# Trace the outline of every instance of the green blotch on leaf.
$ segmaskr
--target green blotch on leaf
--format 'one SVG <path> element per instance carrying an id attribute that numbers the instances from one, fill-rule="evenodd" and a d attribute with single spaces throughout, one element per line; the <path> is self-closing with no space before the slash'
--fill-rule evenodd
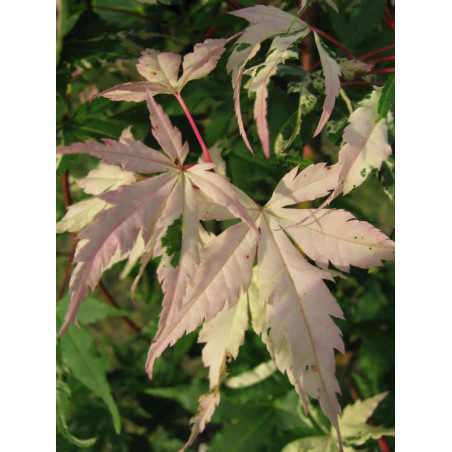
<path id="1" fill-rule="evenodd" d="M 176 268 L 179 264 L 181 251 L 183 226 L 182 225 L 182 217 L 178 217 L 168 228 L 166 234 L 161 240 L 162 246 L 166 248 L 166 252 L 168 256 L 173 256 L 170 262 L 172 267 Z"/>
<path id="2" fill-rule="evenodd" d="M 364 179 L 366 176 L 367 172 L 366 168 L 363 168 L 360 173 L 360 174 Z"/>
<path id="3" fill-rule="evenodd" d="M 240 52 L 246 49 L 251 46 L 251 43 L 241 43 L 236 47 L 235 51 Z"/>

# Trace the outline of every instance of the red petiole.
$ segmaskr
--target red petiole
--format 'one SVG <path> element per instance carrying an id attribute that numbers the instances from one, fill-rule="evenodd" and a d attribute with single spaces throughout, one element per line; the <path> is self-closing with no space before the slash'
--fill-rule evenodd
<path id="1" fill-rule="evenodd" d="M 202 149 L 204 155 L 204 159 L 206 163 L 211 163 L 212 161 L 207 147 L 194 121 L 189 110 L 184 101 L 180 93 L 176 93 L 175 96 L 179 102 L 183 110 L 186 115 Z"/>

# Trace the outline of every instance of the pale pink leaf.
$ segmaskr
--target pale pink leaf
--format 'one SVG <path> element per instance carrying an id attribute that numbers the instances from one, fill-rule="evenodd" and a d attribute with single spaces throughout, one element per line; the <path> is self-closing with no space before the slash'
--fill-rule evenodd
<path id="1" fill-rule="evenodd" d="M 202 243 L 199 231 L 201 227 L 197 215 L 197 207 L 193 189 L 190 182 L 185 175 L 181 175 L 178 183 L 168 199 L 167 204 L 158 221 L 157 227 L 162 226 L 162 231 L 157 240 L 155 251 L 155 256 L 162 256 L 157 272 L 164 295 L 162 303 L 162 309 L 159 320 L 159 329 L 164 329 L 166 324 L 171 324 L 175 315 L 181 307 L 184 294 L 189 283 L 194 277 L 195 269 L 199 262 L 199 254 Z M 179 262 L 174 266 L 173 256 L 168 254 L 161 240 L 165 235 L 169 226 L 179 218 L 181 218 L 181 245 Z"/>
<path id="2" fill-rule="evenodd" d="M 341 70 L 337 62 L 336 62 L 334 54 L 326 45 L 316 33 L 314 33 L 316 46 L 319 53 L 321 63 L 325 79 L 325 87 L 326 97 L 323 106 L 323 112 L 316 130 L 314 133 L 314 137 L 319 134 L 328 120 L 332 112 L 336 98 L 339 94 L 341 86 L 340 81 Z"/>
<path id="3" fill-rule="evenodd" d="M 281 226 L 285 227 L 301 222 L 299 226 L 289 227 L 285 230 L 293 240 L 319 267 L 327 268 L 329 261 L 340 270 L 349 272 L 350 265 L 362 268 L 368 268 L 382 265 L 382 260 L 394 260 L 394 243 L 383 233 L 367 222 L 359 221 L 350 213 L 343 210 L 324 209 L 311 216 L 314 209 L 286 209 L 275 210 Z M 304 218 L 310 218 L 303 223 Z"/>
<path id="4" fill-rule="evenodd" d="M 236 359 L 239 351 L 239 347 L 244 343 L 245 332 L 248 327 L 248 305 L 246 292 L 241 292 L 237 303 L 231 308 L 226 306 L 212 319 L 204 324 L 198 336 L 198 342 L 205 343 L 202 353 L 203 362 L 205 367 L 209 367 L 209 378 L 211 390 L 220 385 L 221 379 L 224 375 L 226 363 L 229 357 Z"/>
<path id="5" fill-rule="evenodd" d="M 223 221 L 236 218 L 230 211 L 229 209 L 224 206 L 219 204 L 202 192 L 198 190 L 195 195 L 197 200 L 199 218 L 204 221 L 209 220 Z M 232 186 L 239 202 L 253 217 L 252 212 L 256 212 L 259 210 L 259 206 L 241 190 L 234 186 Z"/>
<path id="6" fill-rule="evenodd" d="M 245 223 L 239 223 L 229 228 L 209 242 L 201 258 L 201 262 L 196 271 L 196 277 L 189 286 L 183 300 L 181 308 L 173 318 L 171 323 L 167 323 L 160 329 L 151 344 L 146 365 L 146 370 L 151 377 L 154 360 L 162 354 L 167 347 L 174 344 L 185 332 L 189 333 L 197 328 L 204 320 L 208 321 L 215 317 L 225 306 L 232 307 L 237 301 L 240 289 L 247 291 L 251 278 L 252 267 L 256 250 L 256 236 Z"/>
<path id="7" fill-rule="evenodd" d="M 339 152 L 339 162 L 340 168 L 339 179 L 340 183 L 335 192 L 336 197 L 342 191 L 345 195 L 346 194 L 363 183 L 366 179 L 373 169 L 379 169 L 383 161 L 387 160 L 392 152 L 391 146 L 389 145 L 387 136 L 388 126 L 386 120 L 383 118 L 379 120 L 378 109 L 378 101 L 381 94 L 381 88 L 376 88 L 369 99 L 365 99 L 361 102 L 360 107 L 353 112 L 349 119 L 349 125 L 345 128 L 343 136 L 344 145 Z"/>
<path id="8" fill-rule="evenodd" d="M 212 416 L 214 412 L 220 401 L 220 393 L 218 389 L 214 391 L 206 394 L 201 395 L 199 399 L 199 404 L 198 411 L 197 415 L 193 417 L 190 421 L 192 425 L 192 429 L 190 437 L 186 443 L 180 451 L 181 452 L 185 451 L 189 446 L 191 446 L 199 434 L 203 432 L 207 423 L 210 422 Z"/>
<path id="9" fill-rule="evenodd" d="M 299 32 L 288 36 L 279 36 L 275 37 L 271 45 L 264 63 L 257 66 L 252 70 L 250 80 L 245 87 L 251 92 L 255 92 L 256 96 L 254 106 L 254 118 L 256 119 L 258 134 L 263 147 L 264 154 L 268 159 L 270 156 L 270 151 L 269 134 L 267 122 L 267 105 L 268 89 L 267 87 L 271 77 L 276 73 L 278 65 L 282 63 L 289 58 L 297 58 L 297 53 L 288 50 L 293 43 L 304 36 L 305 32 L 303 30 Z"/>
<path id="10" fill-rule="evenodd" d="M 179 93 L 189 81 L 202 78 L 209 74 L 216 66 L 219 59 L 224 52 L 227 39 L 207 39 L 202 43 L 196 44 L 194 47 L 194 51 L 185 55 L 182 63 L 183 73 L 177 83 L 177 89 Z"/>
<path id="11" fill-rule="evenodd" d="M 339 165 L 327 166 L 323 163 L 319 163 L 307 167 L 298 174 L 298 167 L 294 168 L 282 178 L 275 189 L 271 198 L 266 207 L 273 210 L 290 205 L 296 204 L 307 201 L 311 201 L 328 195 L 336 186 L 339 172 Z"/>
<path id="12" fill-rule="evenodd" d="M 172 125 L 169 118 L 163 110 L 163 108 L 154 100 L 149 91 L 147 93 L 147 106 L 150 113 L 150 117 L 153 129 L 152 132 L 164 152 L 170 157 L 173 162 L 180 166 L 182 165 L 189 151 L 188 144 L 187 142 L 183 143 L 180 131 Z"/>
<path id="13" fill-rule="evenodd" d="M 247 224 L 256 233 L 257 237 L 259 234 L 255 224 L 247 210 L 240 202 L 234 189 L 232 184 L 224 177 L 218 174 L 205 170 L 214 165 L 210 164 L 199 164 L 188 169 L 186 173 L 194 185 L 198 187 L 216 203 L 225 207 L 237 218 L 239 218 Z"/>
<path id="14" fill-rule="evenodd" d="M 98 97 L 104 97 L 114 101 L 119 101 L 140 102 L 146 100 L 146 90 L 150 90 L 154 95 L 162 93 L 167 94 L 173 94 L 173 91 L 168 88 L 164 85 L 156 83 L 151 83 L 147 81 L 141 81 L 137 82 L 130 82 L 114 86 L 98 94 Z"/>
<path id="15" fill-rule="evenodd" d="M 120 140 L 121 142 L 109 139 L 103 139 L 104 143 L 92 141 L 74 143 L 68 146 L 57 148 L 57 154 L 88 154 L 101 159 L 105 164 L 112 165 L 121 165 L 124 170 L 140 173 L 154 173 L 167 171 L 169 167 L 175 167 L 175 165 L 163 154 L 149 147 L 138 141 L 128 138 Z"/>
<path id="16" fill-rule="evenodd" d="M 85 228 L 78 236 L 80 240 L 74 260 L 78 264 L 72 275 L 70 284 L 71 300 L 64 322 L 58 335 L 64 333 L 75 318 L 77 310 L 86 297 L 88 288 L 94 289 L 102 273 L 110 264 L 111 260 L 116 254 L 127 255 L 133 247 L 140 231 L 145 242 L 149 240 L 154 231 L 156 220 L 176 182 L 174 174 L 166 173 L 134 184 L 130 186 L 124 186 L 115 191 L 103 194 L 98 197 L 112 206 L 97 215 L 95 221 Z"/>
<path id="17" fill-rule="evenodd" d="M 240 133 L 246 145 L 252 154 L 254 153 L 248 139 L 244 128 L 240 104 L 240 97 L 241 85 L 246 64 L 249 60 L 255 56 L 264 40 L 283 33 L 294 33 L 304 31 L 303 35 L 306 35 L 309 31 L 307 24 L 292 15 L 272 6 L 257 5 L 257 6 L 246 8 L 229 13 L 247 20 L 251 23 L 245 30 L 237 41 L 226 66 L 228 71 L 232 73 L 232 83 L 234 90 L 234 107 L 238 123 Z"/>
<path id="18" fill-rule="evenodd" d="M 146 49 L 142 54 L 137 65 L 138 72 L 151 83 L 155 83 L 166 88 L 168 94 L 175 94 L 177 91 L 177 85 L 179 70 L 181 62 L 181 56 L 170 52 L 162 52 L 152 49 Z"/>
<path id="19" fill-rule="evenodd" d="M 306 262 L 298 250 L 291 242 L 284 231 L 278 230 L 279 224 L 274 216 L 264 213 L 261 217 L 260 225 L 262 237 L 258 252 L 258 280 L 260 305 L 266 305 L 266 320 L 270 329 L 269 337 L 273 346 L 277 348 L 285 338 L 291 354 L 293 376 L 296 381 L 301 381 L 300 390 L 319 400 L 322 410 L 337 429 L 340 407 L 336 395 L 340 390 L 335 374 L 334 348 L 344 353 L 344 347 L 339 329 L 332 320 L 331 316 L 343 318 L 341 310 L 322 279 L 330 279 L 329 275 Z"/>
<path id="20" fill-rule="evenodd" d="M 128 185 L 135 182 L 135 175 L 131 172 L 122 170 L 119 166 L 109 165 L 101 165 L 97 168 L 92 170 L 84 178 L 76 179 L 75 181 L 79 187 L 80 187 L 87 193 L 95 195 L 98 195 L 107 190 L 115 190 L 123 185 Z"/>

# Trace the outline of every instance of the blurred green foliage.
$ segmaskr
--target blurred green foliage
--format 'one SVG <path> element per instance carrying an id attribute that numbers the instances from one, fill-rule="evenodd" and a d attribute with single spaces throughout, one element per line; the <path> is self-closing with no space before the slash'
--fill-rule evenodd
<path id="1" fill-rule="evenodd" d="M 198 397 L 208 389 L 207 376 L 200 357 L 202 346 L 196 342 L 196 332 L 180 340 L 156 361 L 153 380 L 149 380 L 144 370 L 148 345 L 156 331 L 162 296 L 155 273 L 156 263 L 150 262 L 132 303 L 129 288 L 138 270 L 134 268 L 128 278 L 120 279 L 123 263 L 108 271 L 101 280 L 120 308 L 108 305 L 105 291 L 95 290 L 82 307 L 78 317 L 82 329 L 73 326 L 57 343 L 57 451 L 62 452 L 84 449 L 89 451 L 172 452 L 182 447 L 189 435 L 189 419 L 196 411 Z M 134 66 L 141 50 L 148 48 L 185 54 L 207 37 L 228 37 L 244 28 L 245 22 L 226 14 L 230 10 L 262 3 L 250 0 L 225 1 L 209 0 L 141 2 L 134 0 L 60 0 L 57 21 L 57 145 L 90 139 L 118 138 L 122 130 L 130 125 L 136 138 L 156 147 L 150 132 L 148 114 L 144 103 L 115 102 L 93 97 L 98 92 L 119 83 L 141 79 Z M 184 99 L 209 146 L 220 144 L 230 180 L 259 203 L 266 202 L 280 178 L 294 165 L 307 166 L 313 161 L 335 162 L 349 113 L 343 99 L 339 96 L 328 130 L 315 140 L 311 139 L 323 105 L 322 93 L 310 84 L 309 91 L 314 97 L 313 105 L 303 113 L 298 132 L 297 121 L 301 87 L 307 72 L 296 65 L 280 67 L 269 88 L 269 128 L 273 150 L 280 135 L 286 140 L 293 134 L 294 140 L 283 153 L 275 154 L 268 160 L 258 153 L 254 158 L 246 148 L 239 134 L 233 111 L 231 82 L 225 68 L 228 51 L 221 59 L 216 69 L 205 79 L 193 81 L 184 91 Z M 394 424 L 394 264 L 387 263 L 382 268 L 368 270 L 353 269 L 346 279 L 339 278 L 330 287 L 344 311 L 345 321 L 337 321 L 344 335 L 346 355 L 337 357 L 337 375 L 342 391 L 341 406 L 353 402 L 355 396 L 366 398 L 385 391 L 390 391 L 373 416 L 376 423 L 391 428 Z M 242 389 L 222 388 L 222 399 L 212 421 L 190 450 L 198 450 L 199 444 L 207 443 L 209 452 L 240 452 L 281 451 L 288 442 L 323 432 L 311 415 L 304 415 L 297 395 L 285 376 L 277 372 L 258 384 Z M 359 55 L 394 43 L 394 33 L 382 24 L 385 0 L 340 1 L 338 15 L 323 2 L 313 2 L 317 27 L 333 36 Z M 334 202 L 334 207 L 349 209 L 358 219 L 368 221 L 394 238 L 394 168 L 392 159 L 379 174 L 374 174 L 358 189 Z M 70 182 L 97 165 L 97 160 L 86 156 L 63 156 L 57 171 L 57 186 L 61 187 L 68 179 L 74 203 L 85 196 Z M 258 337 L 249 331 L 236 361 L 230 364 L 230 375 L 238 375 L 269 359 L 268 352 Z M 169 96 L 159 96 L 158 100 L 189 143 L 191 151 L 188 161 L 195 162 L 200 154 L 199 145 L 177 102 Z M 57 293 L 61 291 L 69 258 L 74 246 L 72 235 L 64 233 L 57 238 Z M 242 108 L 252 144 L 259 149 L 258 139 L 253 125 L 251 100 L 242 92 Z M 346 93 L 354 105 L 372 90 L 370 85 L 347 86 Z M 392 84 L 385 91 L 385 103 L 380 106 L 383 115 L 393 110 Z M 61 322 L 68 300 L 67 295 L 57 303 L 57 325 Z M 57 192 L 57 220 L 65 213 L 63 190 Z M 263 2 L 281 7 L 296 14 L 297 2 Z M 380 451 L 375 439 L 365 444 L 368 451 Z M 374 80 L 386 81 L 388 74 L 378 74 Z M 310 146 L 311 154 L 304 157 L 303 146 Z M 393 438 L 386 438 L 392 451 L 394 446 Z M 335 48 L 336 55 L 345 57 L 341 49 Z"/>

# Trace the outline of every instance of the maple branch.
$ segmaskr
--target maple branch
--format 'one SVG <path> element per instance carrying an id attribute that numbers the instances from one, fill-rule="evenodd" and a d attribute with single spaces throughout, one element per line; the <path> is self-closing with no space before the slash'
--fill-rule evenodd
<path id="1" fill-rule="evenodd" d="M 122 309 L 120 307 L 108 291 L 107 289 L 101 280 L 100 280 L 98 284 L 98 288 L 108 303 L 112 306 L 118 309 Z M 137 333 L 140 332 L 140 328 L 131 320 L 127 317 L 121 315 L 121 319 L 128 325 L 130 329 Z"/>
<path id="2" fill-rule="evenodd" d="M 395 68 L 393 67 L 389 67 L 391 68 L 386 68 L 373 70 L 365 72 L 362 72 L 357 75 L 362 76 L 377 74 L 384 73 L 395 72 Z"/>
<path id="3" fill-rule="evenodd" d="M 391 44 L 391 45 L 384 47 L 368 53 L 358 58 L 358 60 L 362 61 L 366 59 L 371 56 L 384 52 L 391 49 L 395 48 L 395 44 Z"/>
<path id="4" fill-rule="evenodd" d="M 74 244 L 73 248 L 69 256 L 68 262 L 66 266 L 64 279 L 63 280 L 62 286 L 59 292 L 58 296 L 58 300 L 61 300 L 65 294 L 70 275 L 70 270 L 73 262 L 74 254 L 75 256 L 76 245 Z"/>
<path id="5" fill-rule="evenodd" d="M 389 55 L 391 56 L 387 56 L 383 57 L 368 61 L 368 64 L 372 64 L 373 65 L 377 64 L 381 62 L 393 60 L 395 60 L 395 56 L 393 55 Z"/>
<path id="6" fill-rule="evenodd" d="M 384 82 L 380 81 L 349 81 L 347 82 L 341 82 L 341 86 L 363 85 L 367 85 L 367 86 L 371 85 L 382 86 L 384 85 Z"/>
<path id="7" fill-rule="evenodd" d="M 328 40 L 344 51 L 349 57 L 351 59 L 355 59 L 353 52 L 352 52 L 341 43 L 326 33 L 321 30 L 317 29 L 316 27 L 310 26 L 308 27 L 314 32 Z"/>
<path id="8" fill-rule="evenodd" d="M 66 210 L 71 206 L 72 202 L 69 185 L 69 182 L 68 171 L 65 171 L 62 175 L 62 185 L 63 193 L 64 203 Z"/>
<path id="9" fill-rule="evenodd" d="M 184 101 L 180 93 L 176 93 L 175 96 L 179 102 L 183 110 L 186 115 L 202 149 L 204 155 L 204 159 L 206 163 L 213 163 L 207 147 L 194 121 L 189 110 Z"/>

